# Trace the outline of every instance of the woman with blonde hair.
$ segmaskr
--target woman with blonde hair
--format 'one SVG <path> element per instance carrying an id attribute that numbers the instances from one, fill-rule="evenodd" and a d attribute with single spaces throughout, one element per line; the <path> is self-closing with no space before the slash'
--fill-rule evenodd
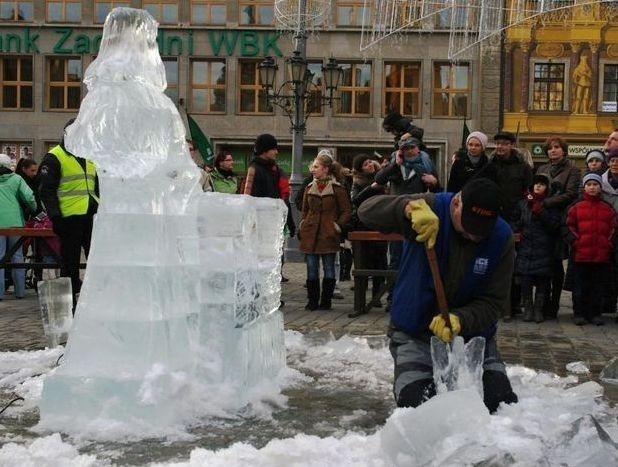
<path id="1" fill-rule="evenodd" d="M 351 221 L 351 205 L 348 193 L 340 182 L 341 176 L 341 165 L 328 154 L 321 154 L 316 157 L 311 166 L 311 172 L 313 179 L 305 189 L 302 204 L 302 214 L 300 226 L 300 250 L 306 255 L 307 273 L 307 284 L 308 302 L 305 308 L 309 310 L 321 309 L 326 310 L 331 309 L 331 302 L 336 283 L 335 266 L 335 257 L 339 249 L 342 228 Z M 320 260 L 324 271 L 324 275 L 320 294 L 319 268 Z"/>

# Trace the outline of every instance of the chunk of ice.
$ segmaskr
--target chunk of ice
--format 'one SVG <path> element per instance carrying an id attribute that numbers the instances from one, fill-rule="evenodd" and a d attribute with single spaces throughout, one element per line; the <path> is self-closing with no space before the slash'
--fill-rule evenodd
<path id="1" fill-rule="evenodd" d="M 441 443 L 447 438 L 456 434 L 463 435 L 469 432 L 471 437 L 490 421 L 490 415 L 477 391 L 472 389 L 457 390 L 437 395 L 416 408 L 409 408 L 397 409 L 387 421 L 380 433 L 381 449 L 390 459 L 394 465 L 400 466 L 423 465 L 431 460 L 433 451 L 440 450 Z"/>

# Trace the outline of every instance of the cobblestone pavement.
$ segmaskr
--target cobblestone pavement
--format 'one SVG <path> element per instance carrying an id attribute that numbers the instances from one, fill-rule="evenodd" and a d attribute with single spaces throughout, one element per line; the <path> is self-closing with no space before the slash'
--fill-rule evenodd
<path id="1" fill-rule="evenodd" d="M 498 338 L 500 350 L 507 363 L 522 364 L 531 368 L 551 371 L 561 375 L 566 375 L 565 365 L 570 362 L 581 361 L 588 363 L 594 379 L 611 358 L 618 356 L 618 327 L 613 316 L 605 316 L 607 325 L 577 327 L 571 323 L 572 310 L 570 294 L 565 292 L 562 298 L 559 320 L 541 323 L 525 323 L 519 320 L 500 324 Z M 291 280 L 283 285 L 282 299 L 285 303 L 283 308 L 286 328 L 306 333 L 317 331 L 331 333 L 336 337 L 346 334 L 379 336 L 385 334 L 388 323 L 388 316 L 383 309 L 374 309 L 368 314 L 355 318 L 347 317 L 353 308 L 352 282 L 344 282 L 339 285 L 345 299 L 333 301 L 334 307 L 333 311 L 305 311 L 306 291 L 303 286 L 305 279 L 305 268 L 303 263 L 286 263 L 283 274 Z M 10 293 L 0 303 L 0 351 L 43 348 L 45 343 L 36 294 L 30 289 L 25 299 L 16 301 Z"/>

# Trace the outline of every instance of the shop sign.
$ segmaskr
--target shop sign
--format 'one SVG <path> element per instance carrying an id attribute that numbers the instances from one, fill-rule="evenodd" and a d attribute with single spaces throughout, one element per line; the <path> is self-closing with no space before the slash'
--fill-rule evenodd
<path id="1" fill-rule="evenodd" d="M 184 35 L 170 34 L 169 30 L 159 29 L 157 39 L 160 55 L 170 56 L 186 54 L 225 56 L 258 57 L 273 55 L 280 57 L 283 55 L 277 43 L 281 33 L 274 31 L 227 30 L 189 30 Z M 102 34 L 98 32 L 92 34 L 78 33 L 72 28 L 55 28 L 51 30 L 57 35 L 51 50 L 53 54 L 97 54 L 100 45 Z M 20 29 L 11 29 L 12 32 L 0 33 L 0 53 L 15 53 L 36 54 L 41 53 L 39 46 L 40 36 L 40 30 L 33 31 L 28 27 Z M 194 37 L 194 33 L 205 34 L 210 50 L 196 50 Z"/>
<path id="2" fill-rule="evenodd" d="M 595 149 L 603 150 L 603 146 L 589 145 L 577 145 L 569 144 L 568 149 L 568 156 L 576 158 L 584 158 L 590 150 Z"/>

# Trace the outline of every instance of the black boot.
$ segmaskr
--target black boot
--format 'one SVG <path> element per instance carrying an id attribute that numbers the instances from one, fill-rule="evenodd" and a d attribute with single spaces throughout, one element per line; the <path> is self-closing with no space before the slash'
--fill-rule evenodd
<path id="1" fill-rule="evenodd" d="M 381 287 L 384 282 L 384 278 L 380 277 L 372 277 L 372 306 L 377 308 L 381 308 L 382 306 L 379 295 Z"/>
<path id="2" fill-rule="evenodd" d="M 544 307 L 545 299 L 544 295 L 541 295 L 537 294 L 535 298 L 534 309 L 534 320 L 536 323 L 540 323 L 544 321 Z"/>
<path id="3" fill-rule="evenodd" d="M 307 280 L 306 282 L 307 288 L 308 302 L 304 309 L 313 311 L 318 309 L 319 305 L 320 289 L 320 285 L 319 280 Z"/>
<path id="4" fill-rule="evenodd" d="M 331 279 L 325 278 L 322 282 L 322 291 L 320 303 L 318 309 L 323 310 L 328 310 L 332 309 L 331 302 L 336 283 L 336 279 Z"/>
<path id="5" fill-rule="evenodd" d="M 535 309 L 533 308 L 533 304 L 531 299 L 524 298 L 523 300 L 524 310 L 523 321 L 526 322 L 532 322 L 534 319 L 534 313 Z"/>
<path id="6" fill-rule="evenodd" d="M 347 281 L 351 280 L 351 271 L 353 264 L 353 258 L 351 249 L 342 248 L 340 251 L 340 275 L 339 282 Z"/>

